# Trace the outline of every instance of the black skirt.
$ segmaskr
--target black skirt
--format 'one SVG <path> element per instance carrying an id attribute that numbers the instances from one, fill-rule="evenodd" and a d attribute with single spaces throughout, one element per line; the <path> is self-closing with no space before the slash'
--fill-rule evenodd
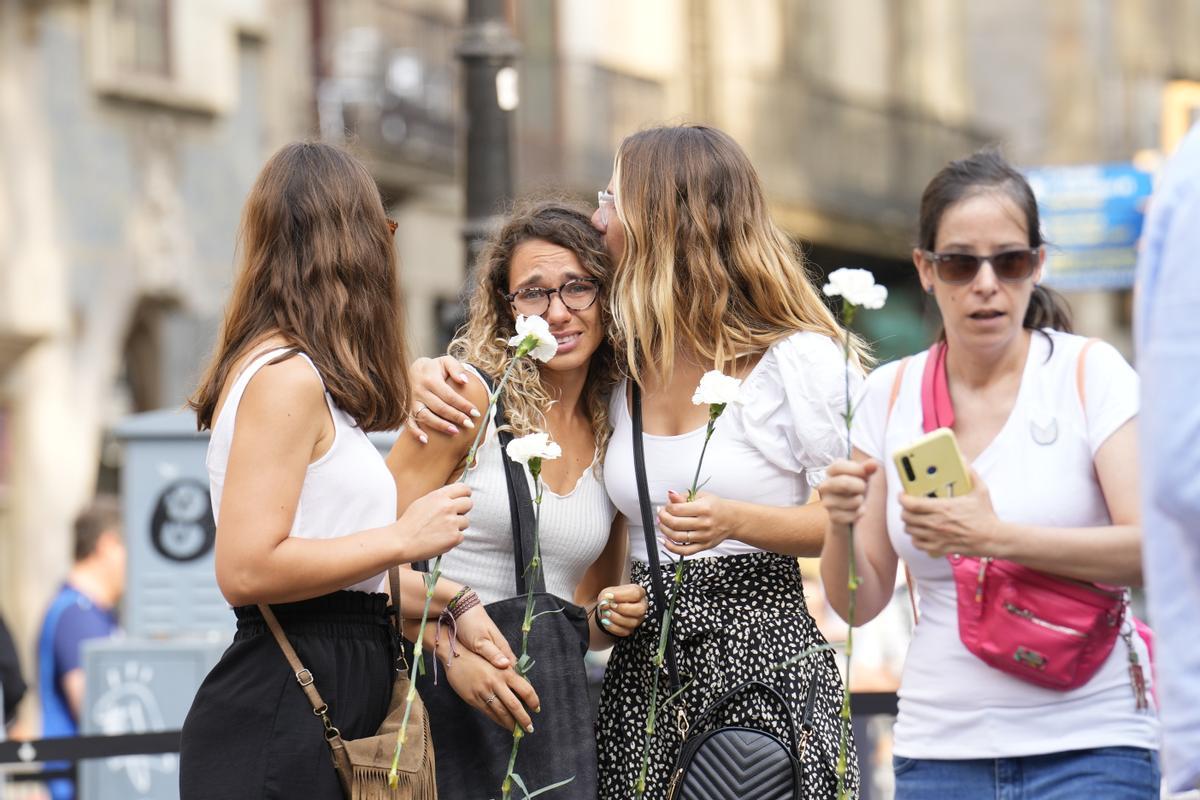
<path id="1" fill-rule="evenodd" d="M 836 796 L 842 684 L 833 652 L 823 651 L 794 666 L 776 671 L 773 667 L 825 641 L 806 607 L 797 560 L 770 552 L 688 559 L 671 632 L 684 688 L 681 700 L 690 720 L 726 692 L 747 680 L 760 679 L 779 691 L 788 702 L 796 725 L 802 718 L 809 684 L 816 677 L 819 681 L 814 710 L 814 731 L 804 751 L 805 800 L 825 800 Z M 647 565 L 634 560 L 631 579 L 647 587 L 651 610 L 644 624 L 616 644 L 605 674 L 598 724 L 601 800 L 630 800 L 641 766 L 654 658 L 660 634 Z M 645 800 L 662 800 L 682 743 L 672 710 L 659 715 L 650 749 Z M 746 724 L 786 738 L 786 728 L 777 710 L 756 693 L 748 693 L 719 716 L 716 725 Z M 852 796 L 857 796 L 858 767 L 852 738 L 849 743 L 847 781 Z M 666 668 L 658 672 L 660 704 L 667 696 Z M 674 577 L 674 564 L 663 564 L 663 578 L 669 588 Z"/>
<path id="2" fill-rule="evenodd" d="M 343 799 L 320 719 L 316 717 L 283 654 L 256 607 L 238 607 L 235 640 L 202 683 L 181 731 L 180 800 L 261 800 L 265 798 Z M 341 591 L 306 601 L 271 606 L 330 710 L 330 717 L 346 740 L 374 735 L 388 713 L 398 643 L 386 615 L 387 595 Z"/>

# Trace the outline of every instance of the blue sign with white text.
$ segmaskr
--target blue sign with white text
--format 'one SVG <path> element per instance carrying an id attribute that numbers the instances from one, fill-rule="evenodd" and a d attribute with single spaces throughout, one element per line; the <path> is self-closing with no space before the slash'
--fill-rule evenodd
<path id="1" fill-rule="evenodd" d="M 1137 257 L 1137 245 L 1152 184 L 1152 175 L 1126 163 L 1036 168 L 1025 173 L 1038 201 L 1044 233 L 1049 246 L 1045 279 L 1048 284 L 1064 290 L 1120 289 L 1133 287 Z"/>

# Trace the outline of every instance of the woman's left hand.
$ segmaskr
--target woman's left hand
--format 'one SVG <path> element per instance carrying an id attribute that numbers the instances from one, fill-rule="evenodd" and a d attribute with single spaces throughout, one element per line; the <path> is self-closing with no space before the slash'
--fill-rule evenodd
<path id="1" fill-rule="evenodd" d="M 596 618 L 597 627 L 612 636 L 623 637 L 630 635 L 644 620 L 648 609 L 648 603 L 645 589 L 639 584 L 628 584 L 620 586 L 608 587 L 600 592 L 594 611 Z"/>
<path id="2" fill-rule="evenodd" d="M 901 517 L 914 545 L 931 557 L 940 558 L 953 554 L 969 556 L 982 556 L 995 555 L 997 533 L 1000 522 L 993 509 L 988 489 L 973 467 L 970 473 L 973 488 L 971 492 L 960 497 L 946 498 L 915 497 L 905 494 L 900 494 Z"/>
<path id="3" fill-rule="evenodd" d="M 668 495 L 670 502 L 659 510 L 658 517 L 660 529 L 666 549 L 680 556 L 690 556 L 715 547 L 735 533 L 736 518 L 730 502 L 723 498 L 704 492 L 699 493 L 694 501 L 687 502 L 685 495 L 669 490 Z"/>

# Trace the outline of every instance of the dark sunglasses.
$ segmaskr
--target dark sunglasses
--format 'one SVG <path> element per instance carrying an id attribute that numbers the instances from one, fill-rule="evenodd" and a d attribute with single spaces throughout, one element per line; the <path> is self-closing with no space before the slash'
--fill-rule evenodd
<path id="1" fill-rule="evenodd" d="M 1041 251 L 1041 247 L 1007 251 L 986 256 L 962 253 L 940 253 L 924 251 L 925 258 L 933 262 L 936 276 L 946 284 L 967 284 L 974 280 L 984 262 L 990 263 L 998 279 L 1005 282 L 1016 283 L 1026 280 L 1033 274 L 1038 265 Z"/>

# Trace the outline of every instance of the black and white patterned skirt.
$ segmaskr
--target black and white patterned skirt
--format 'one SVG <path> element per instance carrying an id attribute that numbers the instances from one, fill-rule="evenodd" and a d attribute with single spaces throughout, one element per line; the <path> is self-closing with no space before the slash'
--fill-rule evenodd
<path id="1" fill-rule="evenodd" d="M 815 675 L 819 678 L 813 733 L 804 751 L 805 798 L 825 800 L 836 796 L 842 684 L 832 650 L 814 654 L 800 664 L 775 672 L 772 667 L 825 641 L 806 607 L 797 559 L 770 553 L 688 559 L 671 633 L 684 688 L 680 699 L 690 720 L 732 687 L 753 678 L 775 687 L 789 703 L 797 727 L 802 719 L 808 686 Z M 641 766 L 653 665 L 660 632 L 647 564 L 634 560 L 631 579 L 645 586 L 650 596 L 650 615 L 634 634 L 616 644 L 605 675 L 597 729 L 601 800 L 630 800 Z M 674 705 L 658 716 L 647 777 L 646 800 L 662 800 L 683 740 L 674 723 Z M 786 740 L 786 731 L 777 709 L 758 694 L 746 693 L 716 720 L 717 725 L 740 724 L 763 728 Z M 854 797 L 858 795 L 858 767 L 852 739 L 848 744 L 847 782 Z M 665 668 L 660 671 L 658 695 L 660 704 L 668 693 Z M 669 592 L 675 566 L 665 563 L 662 576 Z"/>

